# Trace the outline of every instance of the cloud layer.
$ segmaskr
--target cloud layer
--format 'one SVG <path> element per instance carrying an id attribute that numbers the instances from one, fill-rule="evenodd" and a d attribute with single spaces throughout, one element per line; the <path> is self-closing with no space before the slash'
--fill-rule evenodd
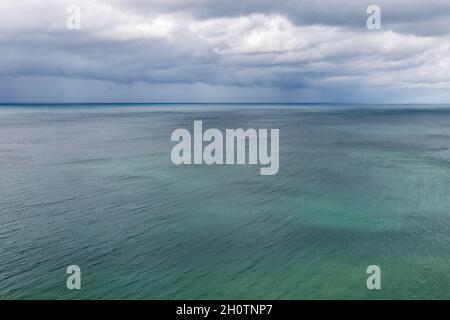
<path id="1" fill-rule="evenodd" d="M 5 0 L 0 3 L 0 102 L 85 101 L 141 102 L 170 101 L 205 101 L 236 102 L 262 101 L 401 102 L 450 102 L 450 2 L 434 0 L 378 1 L 382 14 L 382 30 L 371 31 L 366 28 L 366 9 L 372 1 L 313 0 L 281 1 L 222 1 L 180 0 L 150 1 L 134 0 L 86 1 Z M 81 8 L 81 30 L 66 29 L 67 9 L 73 3 Z"/>

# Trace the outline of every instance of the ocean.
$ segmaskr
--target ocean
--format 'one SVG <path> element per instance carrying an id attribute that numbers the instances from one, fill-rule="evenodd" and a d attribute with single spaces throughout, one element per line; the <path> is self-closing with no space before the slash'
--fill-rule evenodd
<path id="1" fill-rule="evenodd" d="M 0 105 L 0 299 L 450 299 L 450 106 L 414 105 L 391 106 L 385 105 L 183 105 L 156 104 L 152 105 Z M 261 177 L 258 166 L 174 165 L 171 161 L 171 132 L 177 128 L 192 128 L 194 120 L 202 120 L 204 128 L 276 128 L 280 130 L 280 167 L 277 175 Z M 66 269 L 70 264 L 81 267 L 81 290 L 68 290 Z M 378 265 L 381 270 L 381 290 L 367 290 L 368 265 Z"/>

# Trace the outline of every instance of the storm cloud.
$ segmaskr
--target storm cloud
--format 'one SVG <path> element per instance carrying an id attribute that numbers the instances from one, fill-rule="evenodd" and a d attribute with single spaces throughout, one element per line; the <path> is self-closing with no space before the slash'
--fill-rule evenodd
<path id="1" fill-rule="evenodd" d="M 434 0 L 378 1 L 382 16 L 382 30 L 368 30 L 366 26 L 367 8 L 374 1 L 346 1 L 342 0 L 316 1 L 303 0 L 268 1 L 264 0 L 232 1 L 173 0 L 157 1 L 130 0 L 24 1 L 5 0 L 0 3 L 0 102 L 192 102 L 273 102 L 446 102 L 450 101 L 450 2 Z M 66 26 L 69 5 L 77 5 L 81 10 L 81 30 L 69 30 Z"/>

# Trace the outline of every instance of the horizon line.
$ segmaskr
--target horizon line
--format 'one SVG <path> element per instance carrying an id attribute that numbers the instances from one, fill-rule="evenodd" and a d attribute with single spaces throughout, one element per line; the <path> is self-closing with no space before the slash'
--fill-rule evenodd
<path id="1" fill-rule="evenodd" d="M 131 105 L 235 105 L 239 104 L 244 105 L 313 105 L 450 105 L 450 102 L 425 102 L 421 103 L 415 102 L 376 102 L 372 103 L 364 102 L 0 102 L 0 106 L 11 105 L 122 105 L 126 104 Z"/>

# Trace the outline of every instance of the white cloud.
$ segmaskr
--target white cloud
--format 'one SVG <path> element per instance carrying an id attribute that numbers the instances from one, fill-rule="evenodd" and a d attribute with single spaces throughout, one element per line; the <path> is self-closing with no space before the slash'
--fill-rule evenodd
<path id="1" fill-rule="evenodd" d="M 229 1 L 216 1 L 214 5 L 203 1 L 98 1 L 76 0 L 82 11 L 82 29 L 76 31 L 66 30 L 67 8 L 74 1 L 21 1 L 7 0 L 0 3 L 0 75 L 4 82 L 15 77 L 52 77 L 121 83 L 176 84 L 203 84 L 213 86 L 277 88 L 283 90 L 311 90 L 327 96 L 328 92 L 345 91 L 352 92 L 359 90 L 366 93 L 373 88 L 403 89 L 427 88 L 441 94 L 450 88 L 450 35 L 445 32 L 418 32 L 414 24 L 431 25 L 434 20 L 443 25 L 443 16 L 450 17 L 450 6 L 442 2 L 429 0 L 449 12 L 431 10 L 418 1 L 381 2 L 382 12 L 386 12 L 387 22 L 381 31 L 371 32 L 365 28 L 365 9 L 360 2 L 324 1 L 278 1 L 276 6 L 267 1 L 249 1 L 231 5 Z M 417 15 L 418 10 L 424 10 L 430 20 Z M 411 15 L 411 22 L 402 9 Z"/>

